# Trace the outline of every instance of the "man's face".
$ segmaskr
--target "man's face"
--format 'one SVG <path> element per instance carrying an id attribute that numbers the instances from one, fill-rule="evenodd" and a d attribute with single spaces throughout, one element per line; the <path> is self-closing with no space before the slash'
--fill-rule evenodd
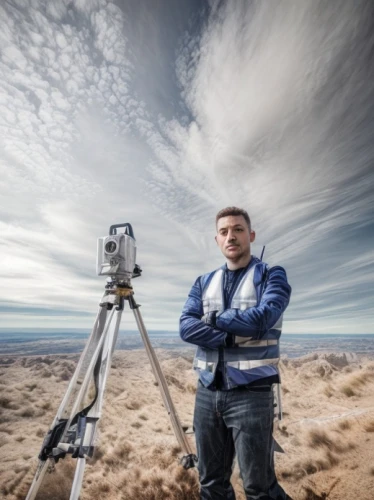
<path id="1" fill-rule="evenodd" d="M 243 260 L 243 261 L 250 257 L 250 244 L 254 241 L 255 237 L 254 231 L 250 231 L 246 221 L 242 215 L 230 216 L 220 218 L 217 222 L 217 235 L 215 239 L 223 254 L 229 261 L 236 262 Z"/>

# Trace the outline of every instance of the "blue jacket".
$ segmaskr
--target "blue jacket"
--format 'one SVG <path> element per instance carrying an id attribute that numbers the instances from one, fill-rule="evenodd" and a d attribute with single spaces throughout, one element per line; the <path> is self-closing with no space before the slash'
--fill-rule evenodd
<path id="1" fill-rule="evenodd" d="M 233 288 L 230 292 L 226 303 L 222 292 L 223 303 L 220 311 L 217 309 L 216 326 L 205 323 L 204 318 L 209 307 L 205 294 L 213 279 L 220 270 L 226 272 L 226 264 L 217 270 L 199 277 L 191 289 L 180 319 L 180 335 L 183 340 L 198 346 L 194 363 L 195 369 L 199 371 L 201 381 L 207 388 L 213 384 L 218 362 L 223 362 L 225 385 L 230 388 L 245 384 L 252 383 L 264 378 L 272 377 L 279 382 L 279 374 L 277 366 L 279 358 L 279 339 L 281 332 L 280 326 L 283 313 L 289 303 L 291 288 L 287 281 L 285 270 L 279 266 L 270 268 L 256 257 L 253 257 L 247 267 L 242 270 Z M 235 295 L 238 288 L 245 279 L 253 280 L 254 306 L 239 309 Z M 241 337 L 241 344 L 231 346 L 233 336 Z"/>

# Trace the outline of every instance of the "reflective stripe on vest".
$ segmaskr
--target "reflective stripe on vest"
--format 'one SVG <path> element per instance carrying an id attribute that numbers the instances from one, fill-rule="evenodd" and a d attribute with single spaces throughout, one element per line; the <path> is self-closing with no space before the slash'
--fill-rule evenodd
<path id="1" fill-rule="evenodd" d="M 272 358 L 274 359 L 250 360 L 245 360 L 226 362 L 228 366 L 241 370 L 247 370 L 258 367 L 268 365 L 272 365 L 277 366 L 280 358 Z M 196 368 L 212 372 L 214 371 L 216 364 L 212 362 L 208 362 L 198 359 L 194 360 L 194 368 Z"/>
<path id="2" fill-rule="evenodd" d="M 273 358 L 273 359 L 251 360 L 243 360 L 239 361 L 227 362 L 227 365 L 236 368 L 240 370 L 247 370 L 261 366 L 268 365 L 273 365 L 277 366 L 279 361 L 279 358 Z"/>
<path id="3" fill-rule="evenodd" d="M 278 345 L 278 340 L 274 339 L 264 340 L 253 340 L 241 341 L 244 337 L 241 337 L 235 336 L 237 342 L 239 338 L 240 339 L 240 345 L 239 343 L 237 347 L 257 347 L 274 345 Z"/>
<path id="4" fill-rule="evenodd" d="M 215 371 L 216 365 L 218 363 L 211 362 L 207 362 L 197 358 L 195 358 L 193 363 L 193 367 L 194 369 L 205 370 L 213 373 Z"/>

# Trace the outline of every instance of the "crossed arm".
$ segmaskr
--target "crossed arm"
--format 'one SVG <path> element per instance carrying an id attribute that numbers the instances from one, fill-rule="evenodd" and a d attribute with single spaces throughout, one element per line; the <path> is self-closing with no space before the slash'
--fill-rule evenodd
<path id="1" fill-rule="evenodd" d="M 215 327 L 205 323 L 201 319 L 203 315 L 201 278 L 198 278 L 192 288 L 182 312 L 180 320 L 180 336 L 185 341 L 200 346 L 213 349 L 223 346 L 232 345 L 232 339 L 234 335 L 255 339 L 261 338 L 268 330 L 274 326 L 288 305 L 291 292 L 291 288 L 287 281 L 286 271 L 281 267 L 277 266 L 270 269 L 262 297 L 258 306 L 243 310 L 233 309 L 227 309 L 216 317 Z"/>

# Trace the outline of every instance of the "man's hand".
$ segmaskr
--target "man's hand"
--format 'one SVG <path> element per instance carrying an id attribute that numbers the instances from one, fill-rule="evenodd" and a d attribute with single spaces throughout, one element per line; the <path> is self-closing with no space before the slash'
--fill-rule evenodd
<path id="1" fill-rule="evenodd" d="M 244 337 L 238 336 L 228 333 L 227 334 L 227 335 L 225 343 L 226 347 L 234 347 L 242 343 L 244 343 L 251 339 L 251 337 Z M 213 328 L 217 329 L 216 322 L 217 312 L 219 311 L 211 311 L 204 316 L 203 320 L 205 323 Z"/>
<path id="2" fill-rule="evenodd" d="M 207 313 L 204 318 L 203 321 L 207 324 L 214 328 L 216 328 L 216 319 L 217 311 L 212 311 L 208 313 Z"/>

